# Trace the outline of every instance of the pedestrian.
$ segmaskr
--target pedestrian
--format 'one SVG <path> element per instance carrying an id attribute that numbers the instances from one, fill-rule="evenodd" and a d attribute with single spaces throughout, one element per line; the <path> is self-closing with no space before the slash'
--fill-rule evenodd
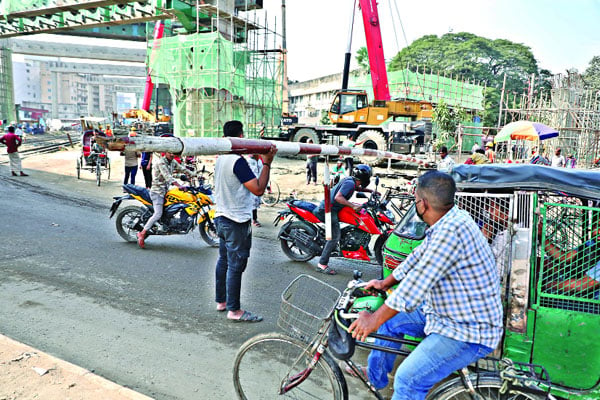
<path id="1" fill-rule="evenodd" d="M 485 156 L 485 152 L 484 149 L 479 149 L 474 152 L 471 155 L 465 162 L 464 164 L 478 165 L 483 164 L 487 164 L 489 163 L 489 159 Z"/>
<path id="2" fill-rule="evenodd" d="M 447 173 L 451 173 L 451 172 L 454 167 L 455 163 L 453 159 L 448 154 L 448 150 L 446 146 L 442 146 L 440 149 L 439 153 L 440 157 L 440 161 L 437 166 L 437 170 L 443 172 Z"/>
<path id="3" fill-rule="evenodd" d="M 576 159 L 573 154 L 569 154 L 566 159 L 566 167 L 569 168 L 575 168 L 576 166 Z"/>
<path id="4" fill-rule="evenodd" d="M 356 140 L 356 135 L 358 134 L 351 133 L 347 136 L 346 140 L 343 141 L 342 146 L 345 147 L 354 148 L 357 144 L 355 140 Z M 346 171 L 350 171 L 349 172 L 353 171 L 354 159 L 352 155 L 348 155 L 345 159 L 346 166 L 345 164 Z"/>
<path id="5" fill-rule="evenodd" d="M 214 175 L 216 208 L 215 217 L 215 224 L 219 239 L 219 253 L 215 270 L 215 299 L 218 311 L 227 311 L 227 319 L 237 322 L 259 322 L 263 320 L 262 316 L 242 309 L 240 299 L 242 275 L 247 266 L 251 245 L 251 227 L 252 211 L 254 206 L 255 196 L 262 196 L 269 181 L 272 162 L 277 151 L 276 145 L 271 145 L 269 152 L 263 155 L 263 168 L 258 178 L 251 170 L 246 159 L 242 156 L 234 154 L 221 155 L 217 158 Z M 225 123 L 223 129 L 224 137 L 240 138 L 244 137 L 243 124 L 239 121 L 233 120 Z"/>
<path id="6" fill-rule="evenodd" d="M 486 147 L 485 154 L 489 161 L 489 163 L 495 163 L 495 158 L 496 154 L 494 150 L 494 146 L 493 142 L 488 142 L 486 145 Z"/>
<path id="7" fill-rule="evenodd" d="M 315 185 L 317 185 L 317 164 L 319 156 L 315 154 L 307 154 L 306 172 L 307 180 L 307 185 L 310 185 L 311 179 Z M 308 139 L 306 144 L 313 144 L 313 139 Z"/>
<path id="8" fill-rule="evenodd" d="M 177 182 L 173 175 L 175 171 L 184 174 L 189 174 L 190 172 L 174 160 L 175 154 L 170 152 L 165 152 L 163 157 L 159 157 L 153 168 L 152 186 L 150 190 L 150 197 L 152 201 L 153 214 L 145 224 L 142 231 L 137 234 L 137 241 L 140 248 L 145 248 L 145 240 L 147 236 L 147 232 L 151 229 L 155 222 L 159 221 L 162 216 L 164 203 L 164 198 L 170 186 L 173 185 L 183 189 L 183 186 Z"/>
<path id="9" fill-rule="evenodd" d="M 263 162 L 259 154 L 253 154 L 255 155 L 250 155 L 247 159 L 249 165 L 251 170 L 255 176 L 259 176 L 263 168 Z M 261 203 L 261 196 L 255 196 L 254 203 L 254 207 L 252 211 L 252 222 L 253 226 L 260 227 L 262 226 L 258 220 L 258 209 Z"/>
<path id="10" fill-rule="evenodd" d="M 106 127 L 106 129 L 104 133 L 107 137 L 113 137 L 113 132 L 110 125 L 107 124 Z"/>
<path id="11" fill-rule="evenodd" d="M 335 184 L 339 183 L 340 179 L 347 177 L 347 173 L 344 164 L 344 159 L 340 157 L 337 161 L 335 166 L 333 166 L 330 172 L 331 175 L 332 185 L 337 185 Z"/>
<path id="12" fill-rule="evenodd" d="M 416 213 L 428 226 L 424 241 L 384 280 L 370 280 L 365 287 L 387 290 L 398 284 L 382 306 L 372 313 L 362 311 L 349 328 L 354 338 L 364 342 L 369 334 L 375 331 L 379 334 L 400 337 L 406 334 L 423 339 L 395 371 L 393 399 L 423 400 L 433 386 L 455 371 L 464 368 L 493 351 L 502 338 L 502 305 L 500 295 L 500 281 L 491 249 L 477 224 L 466 211 L 458 209 L 455 203 L 456 186 L 450 175 L 432 170 L 419 178 L 415 196 Z M 376 350 L 369 355 L 367 369 L 360 368 L 378 390 L 388 385 L 388 373 L 392 372 L 396 355 Z M 399 348 L 401 344 L 376 339 L 374 345 Z"/>
<path id="13" fill-rule="evenodd" d="M 331 239 L 326 242 L 315 271 L 329 275 L 334 275 L 338 273 L 328 265 L 331 254 L 336 248 L 341 237 L 338 213 L 343 207 L 348 206 L 359 212 L 362 205 L 353 203 L 349 201 L 356 190 L 363 192 L 372 192 L 372 190 L 367 188 L 370 182 L 372 171 L 368 165 L 362 164 L 357 164 L 352 172 L 352 176 L 343 179 L 331 189 L 330 197 L 331 203 L 331 219 L 332 235 Z M 314 213 L 321 221 L 325 221 L 325 203 L 323 199 L 314 211 Z"/>
<path id="14" fill-rule="evenodd" d="M 7 146 L 7 152 L 9 160 L 10 168 L 12 176 L 29 176 L 22 171 L 21 159 L 18 151 L 18 147 L 22 144 L 22 139 L 15 134 L 15 127 L 11 125 L 7 128 L 7 133 L 0 137 L 0 142 Z"/>
<path id="15" fill-rule="evenodd" d="M 152 164 L 153 152 L 142 152 L 141 156 L 141 160 L 140 167 L 143 173 L 146 189 L 150 189 L 152 185 Z"/>
<path id="16" fill-rule="evenodd" d="M 552 157 L 551 164 L 552 167 L 557 167 L 561 168 L 566 166 L 566 162 L 564 156 L 562 156 L 560 147 L 555 150 L 555 155 Z"/>
<path id="17" fill-rule="evenodd" d="M 138 168 L 138 158 L 141 156 L 138 152 L 125 149 L 122 153 L 124 157 L 125 173 L 124 180 L 124 184 L 127 184 L 130 179 L 131 184 L 135 186 L 135 180 Z M 137 133 L 132 130 L 128 136 L 131 137 L 136 137 Z"/>

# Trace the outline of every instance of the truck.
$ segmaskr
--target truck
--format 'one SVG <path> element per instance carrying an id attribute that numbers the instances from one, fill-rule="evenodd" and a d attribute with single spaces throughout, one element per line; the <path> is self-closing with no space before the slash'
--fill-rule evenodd
<path id="1" fill-rule="evenodd" d="M 401 100 L 392 100 L 389 89 L 376 1 L 372 0 L 359 0 L 365 31 L 374 97 L 373 103 L 369 103 L 367 91 L 348 89 L 348 84 L 350 57 L 350 44 L 346 56 L 343 75 L 342 88 L 335 94 L 328 111 L 328 117 L 333 125 L 312 126 L 299 124 L 284 125 L 279 135 L 280 139 L 305 143 L 309 138 L 315 143 L 332 142 L 335 136 L 349 137 L 365 148 L 377 150 L 389 150 L 403 154 L 424 153 L 431 138 L 432 126 L 433 105 L 425 101 Z M 369 157 L 360 161 L 373 165 L 381 164 L 382 159 Z M 402 117 L 402 121 L 395 120 Z"/>

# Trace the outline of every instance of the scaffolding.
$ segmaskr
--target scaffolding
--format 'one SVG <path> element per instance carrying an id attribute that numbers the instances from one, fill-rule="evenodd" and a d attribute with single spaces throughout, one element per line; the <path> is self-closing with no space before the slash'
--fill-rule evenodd
<path id="1" fill-rule="evenodd" d="M 277 48 L 278 36 L 275 31 L 257 22 L 239 18 L 209 5 L 199 5 L 202 13 L 211 16 L 211 32 L 172 36 L 160 39 L 156 46 L 149 44 L 149 69 L 154 83 L 163 82 L 168 84 L 174 106 L 174 135 L 184 137 L 222 137 L 222 126 L 227 120 L 238 119 L 245 123 L 245 137 L 256 137 L 267 136 L 279 126 L 282 108 L 283 66 L 282 52 Z"/>
<path id="2" fill-rule="evenodd" d="M 520 94 L 502 94 L 502 100 L 500 104 L 500 123 L 504 125 L 513 121 L 524 120 L 540 122 L 557 129 L 560 133 L 558 137 L 542 142 L 543 150 L 548 154 L 553 154 L 555 149 L 560 147 L 564 155 L 571 154 L 575 156 L 578 167 L 591 167 L 596 159 L 600 156 L 600 92 L 585 88 L 581 75 L 571 72 L 566 75 L 559 74 L 552 77 L 552 87 L 550 91 L 536 90 L 534 76 L 529 79 L 527 90 Z"/>
<path id="3" fill-rule="evenodd" d="M 9 123 L 16 120 L 16 114 L 14 104 L 14 91 L 12 79 L 12 52 L 9 48 L 5 46 L 5 41 L 0 41 L 0 121 L 5 121 Z"/>

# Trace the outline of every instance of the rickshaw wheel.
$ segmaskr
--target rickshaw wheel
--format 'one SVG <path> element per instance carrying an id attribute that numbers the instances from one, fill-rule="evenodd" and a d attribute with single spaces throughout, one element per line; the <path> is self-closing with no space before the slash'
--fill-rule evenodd
<path id="1" fill-rule="evenodd" d="M 512 389 L 509 393 L 501 394 L 500 390 L 503 384 L 503 380 L 498 375 L 492 374 L 481 374 L 478 376 L 470 374 L 469 379 L 471 380 L 477 394 L 483 400 L 542 400 L 546 397 L 537 394 L 520 392 L 517 388 Z M 465 385 L 459 376 L 446 382 L 438 387 L 426 397 L 426 400 L 470 400 L 473 398 L 469 390 Z"/>
<path id="2" fill-rule="evenodd" d="M 98 159 L 96 163 L 96 180 L 97 186 L 100 186 L 101 184 L 101 174 L 102 170 L 101 165 L 101 161 Z"/>
<path id="3" fill-rule="evenodd" d="M 81 167 L 81 158 L 78 158 L 77 161 L 76 165 L 76 169 L 77 179 L 80 179 Z"/>

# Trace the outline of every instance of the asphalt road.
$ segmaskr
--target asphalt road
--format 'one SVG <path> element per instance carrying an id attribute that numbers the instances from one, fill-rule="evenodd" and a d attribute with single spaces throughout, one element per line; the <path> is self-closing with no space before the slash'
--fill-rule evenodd
<path id="1" fill-rule="evenodd" d="M 242 306 L 266 317 L 264 322 L 256 324 L 232 323 L 214 309 L 214 271 L 217 249 L 208 247 L 196 232 L 187 236 L 150 237 L 145 251 L 121 240 L 108 216 L 110 202 L 100 188 L 95 188 L 97 195 L 89 196 L 86 191 L 68 189 L 79 182 L 70 177 L 59 178 L 41 175 L 20 179 L 8 177 L 7 167 L 1 166 L 0 174 L 0 333 L 90 370 L 110 380 L 157 399 L 234 399 L 231 370 L 235 353 L 240 344 L 255 334 L 279 330 L 276 324 L 281 292 L 290 281 L 301 272 L 311 274 L 339 288 L 343 287 L 357 267 L 365 272 L 365 279 L 376 277 L 378 269 L 371 265 L 335 261 L 331 264 L 340 272 L 336 277 L 326 277 L 313 271 L 317 260 L 306 263 L 293 263 L 284 256 L 275 238 L 277 230 L 266 223 L 262 228 L 255 228 L 250 262 L 243 281 Z M 263 223 L 271 221 L 276 209 L 261 209 Z"/>

